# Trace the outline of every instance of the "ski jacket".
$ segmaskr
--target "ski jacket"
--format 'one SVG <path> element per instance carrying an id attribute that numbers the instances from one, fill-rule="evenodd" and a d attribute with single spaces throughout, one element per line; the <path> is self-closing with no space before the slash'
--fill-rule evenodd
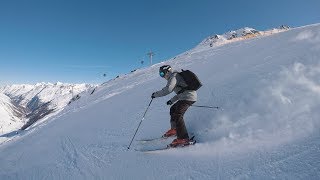
<path id="1" fill-rule="evenodd" d="M 184 90 L 184 92 L 182 87 L 187 87 L 187 85 L 181 76 L 177 71 L 173 71 L 175 72 L 167 72 L 170 73 L 169 76 L 167 84 L 163 89 L 154 93 L 155 98 L 156 97 L 160 97 L 165 96 L 169 94 L 174 91 L 177 94 L 172 98 L 170 99 L 172 103 L 174 103 L 179 100 L 196 101 L 197 101 L 197 92 L 193 90 Z"/>

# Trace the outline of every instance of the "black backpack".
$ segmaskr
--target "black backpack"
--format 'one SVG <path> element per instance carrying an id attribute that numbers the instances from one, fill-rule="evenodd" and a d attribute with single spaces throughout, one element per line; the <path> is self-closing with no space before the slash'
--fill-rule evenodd
<path id="1" fill-rule="evenodd" d="M 183 70 L 183 68 L 181 72 L 179 72 L 179 73 L 185 82 L 186 82 L 187 86 L 188 87 L 180 87 L 182 88 L 182 92 L 186 90 L 193 90 L 195 91 L 199 89 L 202 85 L 202 84 L 198 78 L 192 71 L 188 70 Z"/>

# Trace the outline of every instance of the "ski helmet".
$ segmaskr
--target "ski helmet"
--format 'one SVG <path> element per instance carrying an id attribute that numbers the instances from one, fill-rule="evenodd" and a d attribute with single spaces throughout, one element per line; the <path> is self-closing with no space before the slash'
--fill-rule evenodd
<path id="1" fill-rule="evenodd" d="M 164 65 L 160 67 L 159 70 L 159 75 L 162 77 L 164 77 L 166 73 L 172 70 L 172 69 L 170 65 Z"/>

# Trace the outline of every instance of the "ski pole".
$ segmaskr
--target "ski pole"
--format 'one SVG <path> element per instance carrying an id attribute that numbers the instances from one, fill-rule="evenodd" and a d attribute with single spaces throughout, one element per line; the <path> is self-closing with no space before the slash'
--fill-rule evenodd
<path id="1" fill-rule="evenodd" d="M 143 116 L 143 117 L 140 122 L 135 132 L 133 137 L 132 138 L 130 143 L 128 147 L 129 150 L 130 148 L 130 147 L 134 139 L 141 124 L 144 119 L 147 112 L 153 100 L 153 98 L 152 98 Z"/>
<path id="2" fill-rule="evenodd" d="M 202 106 L 194 105 L 190 105 L 196 107 L 210 108 L 215 109 L 219 109 L 221 107 L 215 106 L 217 107 L 207 106 Z"/>

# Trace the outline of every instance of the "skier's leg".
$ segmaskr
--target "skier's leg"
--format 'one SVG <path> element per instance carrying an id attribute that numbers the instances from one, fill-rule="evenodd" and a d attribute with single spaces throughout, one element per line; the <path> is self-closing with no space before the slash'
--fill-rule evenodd
<path id="1" fill-rule="evenodd" d="M 175 112 L 176 111 L 177 111 L 178 104 L 176 102 L 175 104 L 171 106 L 170 111 L 170 119 L 171 129 L 176 129 L 176 120 L 173 115 Z"/>
<path id="2" fill-rule="evenodd" d="M 172 107 L 171 105 L 170 112 L 171 117 L 170 120 L 171 128 L 162 136 L 166 137 L 175 136 L 177 132 L 176 131 L 176 122 L 172 115 L 176 110 L 177 109 L 177 105 L 175 103 Z"/>
<path id="3" fill-rule="evenodd" d="M 175 105 L 176 105 L 175 111 L 172 113 L 171 118 L 176 122 L 177 138 L 180 139 L 187 139 L 189 138 L 188 134 L 183 117 L 188 108 L 194 103 L 193 101 L 189 101 L 181 100 L 182 101 L 178 101 Z"/>

